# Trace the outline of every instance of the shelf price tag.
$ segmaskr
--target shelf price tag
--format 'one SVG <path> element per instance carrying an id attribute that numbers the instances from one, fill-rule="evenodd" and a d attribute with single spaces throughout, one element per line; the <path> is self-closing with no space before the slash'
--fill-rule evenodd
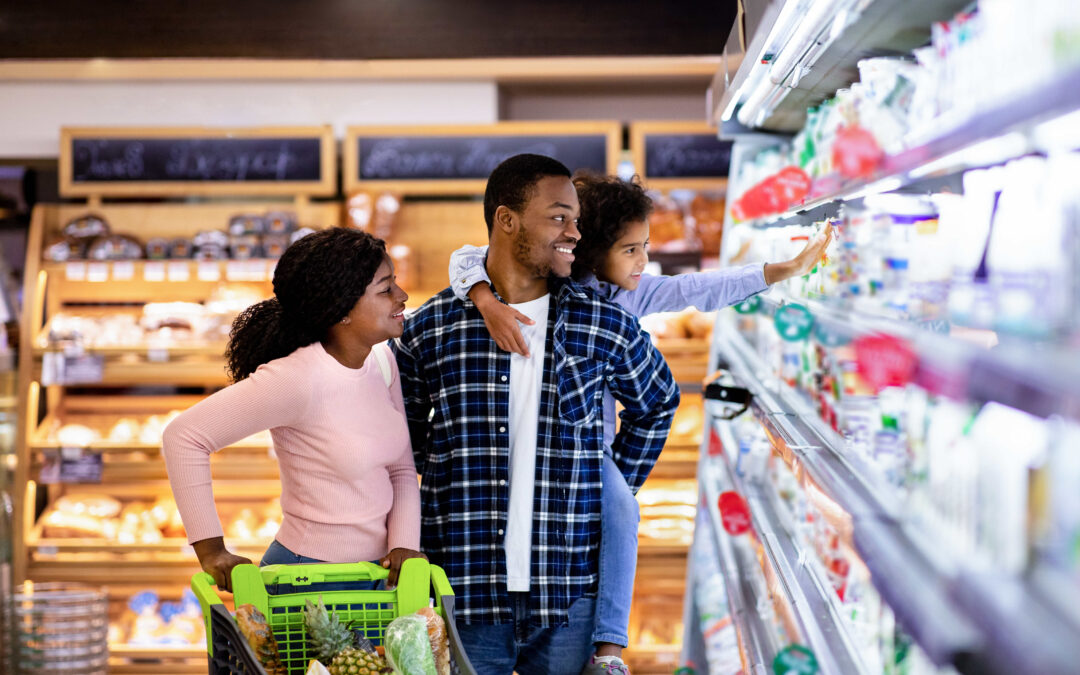
<path id="1" fill-rule="evenodd" d="M 740 314 L 753 314 L 759 311 L 761 304 L 761 300 L 759 296 L 755 295 L 734 306 L 735 311 Z"/>
<path id="2" fill-rule="evenodd" d="M 813 653 L 803 645 L 790 645 L 780 651 L 776 656 L 773 662 L 773 670 L 776 675 L 816 675 L 819 671 L 818 663 Z"/>
<path id="3" fill-rule="evenodd" d="M 165 362 L 169 361 L 169 351 L 167 347 L 149 347 L 147 350 L 147 360 L 150 362 Z"/>
<path id="4" fill-rule="evenodd" d="M 170 261 L 167 266 L 167 277 L 170 282 L 187 282 L 190 278 L 190 267 L 188 261 Z"/>
<path id="5" fill-rule="evenodd" d="M 63 447 L 60 451 L 59 478 L 60 483 L 100 483 L 102 479 L 103 459 L 101 454 L 79 447 Z"/>
<path id="6" fill-rule="evenodd" d="M 243 280 L 245 270 L 243 261 L 230 260 L 226 264 L 226 279 L 230 281 L 239 281 Z"/>
<path id="7" fill-rule="evenodd" d="M 161 282 L 166 280 L 166 268 L 164 263 L 159 261 L 147 261 L 144 266 L 143 275 L 144 281 L 151 282 Z"/>
<path id="8" fill-rule="evenodd" d="M 87 266 L 85 262 L 68 262 L 65 266 L 65 276 L 68 281 L 82 281 L 86 280 Z"/>
<path id="9" fill-rule="evenodd" d="M 100 355 L 52 352 L 48 352 L 43 355 L 41 381 L 44 386 L 75 384 L 98 383 L 103 380 L 104 366 L 104 358 Z"/>
<path id="10" fill-rule="evenodd" d="M 109 265 L 105 262 L 96 262 L 87 264 L 86 273 L 86 277 L 89 282 L 104 282 L 108 281 L 109 275 Z"/>
<path id="11" fill-rule="evenodd" d="M 718 505 L 721 516 L 722 524 L 725 531 L 734 536 L 743 534 L 751 529 L 751 519 L 749 507 L 745 499 L 735 491 L 726 491 L 720 495 Z"/>
<path id="12" fill-rule="evenodd" d="M 197 277 L 199 281 L 210 282 L 215 282 L 220 280 L 221 274 L 221 267 L 219 261 L 199 261 L 197 265 Z"/>
<path id="13" fill-rule="evenodd" d="M 797 303 L 791 303 L 779 308 L 774 315 L 774 321 L 776 328 L 782 339 L 793 342 L 805 340 L 809 335 L 814 323 L 814 318 L 807 308 Z"/>
<path id="14" fill-rule="evenodd" d="M 114 281 L 129 281 L 133 279 L 135 275 L 135 265 L 133 261 L 114 261 L 112 264 L 112 277 Z"/>

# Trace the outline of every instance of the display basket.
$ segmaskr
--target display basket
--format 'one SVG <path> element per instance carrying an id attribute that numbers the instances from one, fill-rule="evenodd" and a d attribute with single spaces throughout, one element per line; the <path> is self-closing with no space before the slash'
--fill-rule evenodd
<path id="1" fill-rule="evenodd" d="M 454 617 L 454 595 L 444 571 L 420 558 L 406 560 L 402 566 L 397 586 L 392 590 L 339 590 L 350 583 L 380 581 L 387 578 L 389 571 L 373 563 L 270 565 L 261 568 L 251 564 L 237 565 L 232 572 L 234 606 L 252 604 L 264 614 L 277 641 L 281 658 L 290 675 L 303 675 L 314 654 L 308 643 L 303 611 L 307 599 L 318 602 L 320 595 L 328 611 L 336 611 L 343 622 L 361 631 L 374 645 L 381 645 L 387 625 L 396 617 L 411 614 L 429 605 L 433 597 L 436 609 L 446 623 L 451 655 L 451 672 L 457 675 L 476 675 L 461 645 Z M 200 572 L 192 578 L 192 587 L 201 604 L 206 624 L 209 675 L 266 675 L 264 669 L 215 590 L 212 575 Z"/>

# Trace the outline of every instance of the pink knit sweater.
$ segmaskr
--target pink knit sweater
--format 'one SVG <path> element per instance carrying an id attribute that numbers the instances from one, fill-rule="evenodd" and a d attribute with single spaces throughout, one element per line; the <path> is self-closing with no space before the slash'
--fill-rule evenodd
<path id="1" fill-rule="evenodd" d="M 396 547 L 419 549 L 419 493 L 396 363 L 385 343 L 374 348 L 384 350 L 394 378 L 388 388 L 374 354 L 358 369 L 346 368 L 316 343 L 259 367 L 251 376 L 212 395 L 176 418 L 164 431 L 163 446 L 170 482 L 190 543 L 223 535 L 211 488 L 210 454 L 261 430 L 270 429 L 281 471 L 283 522 L 275 538 L 294 553 L 330 562 L 374 561 Z"/>

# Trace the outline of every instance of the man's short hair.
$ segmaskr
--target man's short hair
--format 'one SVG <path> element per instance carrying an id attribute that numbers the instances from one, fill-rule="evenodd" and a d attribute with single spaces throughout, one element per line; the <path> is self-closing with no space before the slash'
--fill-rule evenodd
<path id="1" fill-rule="evenodd" d="M 533 188 L 540 179 L 550 176 L 560 176 L 571 177 L 571 171 L 560 162 L 550 157 L 534 154 L 519 154 L 506 159 L 493 170 L 487 182 L 484 199 L 484 216 L 489 236 L 493 230 L 495 212 L 500 205 L 506 206 L 512 210 L 520 212 L 530 197 Z"/>

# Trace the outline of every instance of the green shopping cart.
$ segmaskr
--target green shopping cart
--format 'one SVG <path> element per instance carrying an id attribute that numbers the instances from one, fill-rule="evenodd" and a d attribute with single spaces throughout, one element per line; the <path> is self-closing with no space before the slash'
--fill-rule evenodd
<path id="1" fill-rule="evenodd" d="M 337 612 L 342 621 L 357 629 L 376 646 L 381 644 L 388 624 L 395 618 L 413 613 L 434 601 L 436 610 L 445 620 L 450 645 L 452 673 L 456 675 L 476 675 L 461 646 L 454 618 L 454 595 L 444 571 L 422 559 L 408 559 L 402 566 L 397 586 L 394 590 L 337 590 L 350 583 L 387 579 L 389 571 L 373 563 L 274 565 L 259 567 L 248 564 L 235 566 L 232 573 L 234 605 L 252 604 L 263 613 L 277 641 L 281 658 L 290 675 L 303 675 L 313 654 L 308 643 L 303 610 L 308 599 L 316 603 L 321 596 L 328 610 Z M 206 624 L 209 675 L 267 675 L 215 590 L 213 576 L 201 572 L 192 578 L 192 588 L 200 602 Z"/>

